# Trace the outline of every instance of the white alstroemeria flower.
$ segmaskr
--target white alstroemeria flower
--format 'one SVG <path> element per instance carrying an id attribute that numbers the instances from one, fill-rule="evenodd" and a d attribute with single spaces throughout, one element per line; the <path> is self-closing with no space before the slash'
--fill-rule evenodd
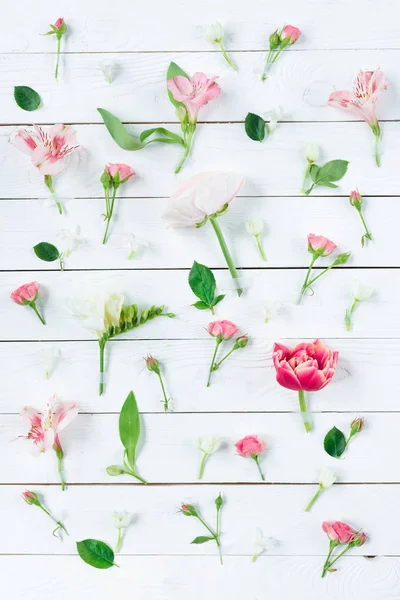
<path id="1" fill-rule="evenodd" d="M 327 489 L 333 485 L 335 483 L 337 478 L 335 474 L 330 468 L 326 467 L 325 467 L 321 469 L 318 480 L 319 484 L 323 489 Z"/>
<path id="2" fill-rule="evenodd" d="M 134 258 L 137 254 L 141 247 L 150 247 L 147 241 L 137 236 L 131 232 L 125 232 L 121 237 L 121 244 L 128 252 L 128 259 L 130 260 Z"/>
<path id="3" fill-rule="evenodd" d="M 71 251 L 75 249 L 79 244 L 86 243 L 86 239 L 80 235 L 80 227 L 78 226 L 73 229 L 69 230 L 65 229 L 61 230 L 57 235 L 57 237 L 64 241 L 63 248 L 65 258 L 70 255 Z"/>
<path id="4" fill-rule="evenodd" d="M 124 295 L 117 293 L 110 293 L 105 295 L 103 294 L 97 296 L 87 297 L 73 301 L 73 310 L 83 321 L 84 326 L 88 329 L 94 332 L 101 338 L 104 331 L 108 330 L 110 326 L 115 326 L 119 325 L 121 311 L 124 299 Z"/>
<path id="5" fill-rule="evenodd" d="M 203 452 L 209 456 L 214 453 L 221 448 L 222 440 L 214 436 L 210 435 L 208 436 L 198 437 L 197 443 L 199 450 Z"/>
<path id="6" fill-rule="evenodd" d="M 320 152 L 319 145 L 315 143 L 308 142 L 306 145 L 305 152 L 305 156 L 308 162 L 312 163 L 316 162 L 319 158 Z"/>
<path id="7" fill-rule="evenodd" d="M 255 218 L 246 220 L 245 225 L 246 230 L 249 234 L 254 236 L 258 236 L 263 233 L 264 229 L 264 223 L 262 218 L 258 217 Z"/>
<path id="8" fill-rule="evenodd" d="M 116 65 L 115 61 L 109 58 L 108 58 L 101 60 L 99 63 L 99 67 L 108 82 L 109 83 L 113 83 L 112 82 L 114 78 L 116 69 Z"/>
<path id="9" fill-rule="evenodd" d="M 45 376 L 47 380 L 53 371 L 55 366 L 59 359 L 61 354 L 59 348 L 52 347 L 48 348 L 44 348 L 42 351 L 42 357 L 44 365 L 45 371 Z"/>
<path id="10" fill-rule="evenodd" d="M 115 511 L 112 515 L 112 519 L 114 526 L 118 529 L 123 529 L 127 528 L 130 524 L 132 519 L 132 515 L 126 511 Z"/>
<path id="11" fill-rule="evenodd" d="M 364 301 L 370 298 L 374 294 L 375 290 L 372 286 L 364 285 L 358 281 L 354 279 L 351 292 L 354 299 L 359 302 Z"/>
<path id="12" fill-rule="evenodd" d="M 217 21 L 216 23 L 211 25 L 206 28 L 205 33 L 205 38 L 212 43 L 218 43 L 223 40 L 224 35 L 224 31 L 223 27 L 221 23 Z"/>
<path id="13" fill-rule="evenodd" d="M 259 556 L 265 552 L 273 550 L 278 544 L 277 540 L 271 537 L 265 537 L 262 532 L 261 529 L 257 528 L 256 533 L 256 540 L 255 538 L 252 560 L 252 562 L 255 562 Z"/>
<path id="14" fill-rule="evenodd" d="M 283 107 L 279 106 L 277 108 L 272 110 L 265 113 L 265 120 L 267 124 L 270 135 L 275 129 L 277 127 L 278 121 L 281 121 L 286 114 L 286 113 Z"/>
<path id="15" fill-rule="evenodd" d="M 267 301 L 264 305 L 264 323 L 268 323 L 271 319 L 276 318 L 282 311 L 284 307 L 282 303 L 279 303 L 275 301 Z"/>

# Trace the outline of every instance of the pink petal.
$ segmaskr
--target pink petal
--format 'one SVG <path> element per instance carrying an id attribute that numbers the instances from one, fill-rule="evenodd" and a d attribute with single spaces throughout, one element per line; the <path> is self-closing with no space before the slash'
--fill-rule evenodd
<path id="1" fill-rule="evenodd" d="M 290 367 L 286 361 L 282 361 L 276 369 L 276 379 L 279 384 L 284 387 L 291 390 L 296 391 L 303 389 L 296 375 Z"/>
<path id="2" fill-rule="evenodd" d="M 175 100 L 182 102 L 186 99 L 191 95 L 193 91 L 193 87 L 190 80 L 183 76 L 179 75 L 167 81 L 167 86 L 169 90 L 172 94 Z"/>
<path id="3" fill-rule="evenodd" d="M 296 370 L 296 374 L 302 389 L 305 391 L 317 391 L 323 388 L 327 383 L 327 381 L 323 374 L 323 372 L 314 367 L 307 367 L 299 366 Z"/>

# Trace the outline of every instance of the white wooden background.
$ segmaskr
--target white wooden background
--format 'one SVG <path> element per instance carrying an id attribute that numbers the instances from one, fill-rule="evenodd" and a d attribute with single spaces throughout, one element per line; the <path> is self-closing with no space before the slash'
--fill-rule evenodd
<path id="1" fill-rule="evenodd" d="M 203 0 L 195 4 L 183 0 L 99 3 L 93 0 L 41 1 L 18 0 L 3 11 L 0 41 L 0 174 L 1 178 L 0 271 L 2 393 L 0 397 L 0 564 L 4 597 L 30 600 L 138 597 L 142 600 L 265 599 L 334 600 L 396 600 L 400 594 L 400 545 L 398 531 L 400 484 L 398 460 L 400 340 L 399 304 L 400 284 L 398 233 L 400 105 L 398 101 L 400 44 L 397 5 L 391 0 L 246 0 Z M 107 134 L 95 107 L 105 107 L 128 123 L 168 123 L 177 131 L 176 119 L 165 90 L 165 71 L 172 59 L 188 71 L 220 75 L 221 96 L 202 111 L 192 155 L 178 177 L 172 173 L 180 150 L 160 145 L 131 154 L 118 148 Z M 245 297 L 236 299 L 212 231 L 167 231 L 160 218 L 170 193 L 191 174 L 212 168 L 236 170 L 247 178 L 247 187 L 221 222 L 246 285 Z M 67 309 L 67 299 L 106 283 L 141 304 L 164 303 L 179 316 L 173 320 L 159 320 L 108 346 L 106 395 L 97 397 L 97 344 Z M 296 395 L 277 386 L 270 356 L 274 340 L 293 342 L 318 336 L 341 354 L 334 383 L 310 399 L 315 431 L 306 437 L 297 410 Z M 88 149 L 55 183 L 67 209 L 64 218 L 45 206 L 46 188 L 26 157 L 8 143 L 17 126 L 32 121 L 45 124 L 75 123 L 79 141 Z M 189 307 L 193 297 L 186 281 L 193 259 L 214 268 L 219 287 L 229 294 L 218 308 L 218 317 L 233 319 L 253 340 L 217 373 L 209 390 L 204 385 L 214 341 L 203 330 L 210 317 Z M 52 455 L 32 459 L 24 442 L 13 441 L 20 431 L 19 410 L 26 403 L 40 407 L 53 392 L 80 405 L 80 415 L 63 435 L 68 492 L 61 493 Z M 339 111 L 304 101 L 306 88 L 349 89 L 358 70 L 381 67 L 391 84 L 378 103 L 383 133 L 381 170 L 373 165 L 373 136 L 366 125 Z M 109 479 L 104 468 L 120 459 L 117 418 L 128 390 L 134 389 L 142 412 L 145 439 L 137 466 L 152 484 L 143 487 L 126 478 Z M 342 251 L 352 250 L 352 261 L 319 282 L 314 296 L 298 307 L 294 303 L 309 260 L 305 236 L 312 231 L 334 239 Z M 76 556 L 75 541 L 91 536 L 114 544 L 110 513 L 122 508 L 136 515 L 117 560 L 120 567 L 103 572 L 88 567 Z M 305 165 L 303 150 L 307 140 L 320 143 L 323 161 L 341 157 L 350 161 L 350 169 L 337 190 L 320 188 L 323 195 L 303 198 L 298 194 Z M 368 532 L 368 542 L 340 562 L 338 573 L 319 579 L 327 545 L 321 521 L 343 519 Z M 137 170 L 138 178 L 121 188 L 109 244 L 101 246 L 103 202 L 99 180 L 104 164 L 112 159 L 129 163 Z M 201 533 L 197 523 L 176 513 L 181 500 L 197 502 L 206 519 L 214 516 L 213 500 L 221 490 L 225 500 L 222 517 L 224 566 L 220 568 L 214 545 L 190 546 L 190 540 Z M 79 224 L 88 243 L 71 254 L 64 274 L 36 259 L 30 247 L 43 240 L 59 243 L 57 232 Z M 300 27 L 304 33 L 298 43 L 281 57 L 265 85 L 259 82 L 269 33 L 286 22 Z M 356 414 L 364 415 L 367 425 L 340 462 L 329 458 L 321 447 L 324 435 L 334 424 L 345 430 Z M 284 121 L 262 146 L 246 139 L 242 122 L 248 110 L 262 113 L 279 105 L 286 107 Z M 254 465 L 235 456 L 233 442 L 251 432 L 265 436 L 268 448 L 262 463 L 267 483 L 259 483 Z M 10 303 L 9 293 L 19 285 L 35 279 L 42 285 L 46 329 L 27 310 Z M 62 544 L 52 537 L 45 517 L 18 497 L 25 486 L 44 494 L 47 506 L 65 522 L 71 534 Z M 377 287 L 373 299 L 358 308 L 352 333 L 344 331 L 343 318 L 353 278 Z M 146 371 L 142 357 L 150 351 L 165 364 L 165 382 L 174 402 L 174 413 L 163 415 L 157 379 Z M 203 37 L 204 26 L 220 19 L 227 30 L 226 47 L 240 70 L 235 74 Z M 202 483 L 196 481 L 199 458 L 195 437 L 212 433 L 222 436 L 227 444 L 208 462 Z M 40 36 L 58 16 L 64 16 L 70 32 L 63 44 L 60 84 L 53 81 L 55 38 Z M 30 85 L 40 92 L 44 104 L 34 115 L 21 111 L 13 101 L 13 85 Z M 337 471 L 339 483 L 323 495 L 308 515 L 302 510 L 315 491 L 318 472 L 326 464 Z M 347 196 L 357 185 L 366 199 L 365 213 L 375 241 L 361 250 L 361 223 Z M 263 241 L 269 262 L 261 263 L 252 240 L 244 231 L 244 219 L 261 215 L 267 225 Z M 124 231 L 133 231 L 151 244 L 131 263 L 116 242 Z M 251 564 L 252 542 L 257 527 L 280 542 L 275 550 Z M 49 382 L 43 378 L 41 351 L 53 345 L 61 349 L 62 358 Z M 97 64 L 106 57 L 116 61 L 118 72 L 111 86 L 105 82 Z M 262 306 L 271 300 L 283 304 L 281 314 L 265 325 Z"/>

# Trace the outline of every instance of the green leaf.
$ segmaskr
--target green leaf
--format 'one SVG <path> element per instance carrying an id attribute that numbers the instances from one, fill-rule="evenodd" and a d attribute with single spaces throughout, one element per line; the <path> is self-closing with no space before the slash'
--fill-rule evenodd
<path id="1" fill-rule="evenodd" d="M 114 566 L 114 553 L 110 546 L 101 541 L 92 539 L 87 539 L 76 543 L 78 553 L 84 562 L 98 569 L 107 569 Z"/>
<path id="2" fill-rule="evenodd" d="M 265 125 L 265 121 L 259 116 L 253 113 L 248 113 L 245 119 L 245 129 L 246 133 L 250 139 L 261 142 L 263 141 L 267 133 Z"/>
<path id="3" fill-rule="evenodd" d="M 175 62 L 171 62 L 167 71 L 166 79 L 167 81 L 171 79 L 176 76 L 182 76 L 190 80 L 190 78 Z M 184 104 L 176 100 L 168 88 L 168 95 L 171 102 L 175 107 L 184 106 Z"/>
<path id="4" fill-rule="evenodd" d="M 188 281 L 193 293 L 203 302 L 208 306 L 212 306 L 214 298 L 216 286 L 215 278 L 211 270 L 207 266 L 197 263 L 195 260 L 190 271 Z"/>
<path id="5" fill-rule="evenodd" d="M 46 242 L 42 242 L 32 247 L 37 257 L 42 260 L 48 262 L 52 262 L 60 258 L 60 253 L 58 249 L 52 244 Z"/>
<path id="6" fill-rule="evenodd" d="M 202 301 L 198 301 L 191 305 L 194 307 L 200 310 L 206 310 L 211 308 L 209 305 Z"/>
<path id="7" fill-rule="evenodd" d="M 132 469 L 135 467 L 135 457 L 136 449 L 140 434 L 140 422 L 138 409 L 134 393 L 131 391 L 125 401 L 120 413 L 119 422 L 119 432 L 121 441 L 126 451 L 128 461 Z"/>
<path id="8" fill-rule="evenodd" d="M 14 86 L 14 98 L 17 105 L 22 109 L 26 111 L 33 111 L 40 107 L 41 100 L 40 96 L 36 91 L 31 88 L 27 86 Z"/>
<path id="9" fill-rule="evenodd" d="M 149 141 L 146 143 L 150 143 L 156 141 L 160 141 L 166 143 L 177 143 L 184 146 L 184 142 L 182 137 L 166 129 L 161 127 L 157 127 L 143 131 L 140 135 L 140 141 L 143 142 L 154 133 L 159 133 L 165 136 L 168 139 L 163 139 L 157 138 Z"/>
<path id="10" fill-rule="evenodd" d="M 107 129 L 111 136 L 117 144 L 117 145 L 126 150 L 135 151 L 143 148 L 143 145 L 137 137 L 128 133 L 121 121 L 111 113 L 104 109 L 99 108 L 97 109 L 101 116 Z"/>
<path id="11" fill-rule="evenodd" d="M 341 159 L 337 159 L 328 162 L 319 169 L 318 179 L 330 182 L 338 181 L 346 174 L 349 162 Z"/>
<path id="12" fill-rule="evenodd" d="M 225 296 L 223 293 L 222 295 L 218 295 L 214 300 L 213 302 L 213 306 L 215 306 L 225 298 Z"/>
<path id="13" fill-rule="evenodd" d="M 320 169 L 314 162 L 311 166 L 310 171 L 309 173 L 311 178 L 314 183 L 317 183 Z"/>
<path id="14" fill-rule="evenodd" d="M 216 538 L 204 536 L 198 536 L 200 537 L 196 537 L 191 543 L 192 544 L 202 544 L 215 539 Z"/>
<path id="15" fill-rule="evenodd" d="M 318 183 L 319 185 L 330 188 L 338 188 L 339 186 L 335 184 L 325 180 L 320 180 Z"/>
<path id="16" fill-rule="evenodd" d="M 324 439 L 324 448 L 327 453 L 331 456 L 336 458 L 340 457 L 343 453 L 346 447 L 346 440 L 344 434 L 340 430 L 335 427 L 333 427 L 326 435 Z"/>

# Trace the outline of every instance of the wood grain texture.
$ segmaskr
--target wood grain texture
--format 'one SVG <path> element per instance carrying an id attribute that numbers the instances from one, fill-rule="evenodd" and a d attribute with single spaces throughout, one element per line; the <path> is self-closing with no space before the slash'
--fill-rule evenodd
<path id="1" fill-rule="evenodd" d="M 267 450 L 260 461 L 267 482 L 302 483 L 315 482 L 321 468 L 326 464 L 336 471 L 340 482 L 400 482 L 397 464 L 386 459 L 397 452 L 397 432 L 400 425 L 400 413 L 382 413 L 367 417 L 365 430 L 354 439 L 341 459 L 330 458 L 324 451 L 323 442 L 326 433 L 335 425 L 347 435 L 355 413 L 327 414 L 313 414 L 314 431 L 306 435 L 300 414 L 294 412 L 285 414 L 270 413 L 214 414 L 149 414 L 143 416 L 143 433 L 140 450 L 137 454 L 137 468 L 140 474 L 151 483 L 196 483 L 201 455 L 197 447 L 198 437 L 212 434 L 224 440 L 224 447 L 210 458 L 204 477 L 204 482 L 252 482 L 263 485 L 253 461 L 244 459 L 235 454 L 234 443 L 245 436 L 258 434 L 267 441 Z M 60 438 L 63 445 L 66 481 L 73 483 L 115 483 L 117 479 L 108 475 L 105 470 L 108 465 L 120 465 L 124 454 L 118 432 L 118 414 L 79 415 Z M 29 455 L 31 442 L 23 440 L 12 441 L 23 431 L 19 415 L 2 415 L 1 455 L 8 457 L 0 467 L 0 482 L 24 484 L 58 483 L 55 453 L 51 453 L 38 457 Z M 118 476 L 118 482 L 128 486 L 137 483 L 130 476 Z M 141 411 L 146 405 L 146 399 L 138 396 L 137 400 Z M 293 407 L 298 401 L 293 393 Z M 230 400 L 219 398 L 221 404 Z M 120 400 L 121 406 L 126 394 Z M 312 399 L 309 403 L 312 410 Z"/>
<path id="2" fill-rule="evenodd" d="M 350 168 L 337 189 L 323 188 L 323 194 L 329 196 L 348 195 L 352 189 L 359 187 L 365 195 L 400 195 L 400 183 L 397 173 L 398 158 L 397 143 L 400 133 L 400 122 L 383 123 L 382 168 L 377 168 L 374 163 L 374 137 L 366 123 L 353 122 L 349 123 L 282 123 L 263 144 L 254 142 L 246 136 L 243 124 L 198 124 L 191 156 L 178 176 L 174 175 L 175 167 L 181 156 L 181 149 L 161 144 L 131 152 L 119 149 L 102 125 L 80 125 L 76 127 L 78 141 L 86 148 L 88 152 L 72 155 L 70 168 L 54 178 L 55 189 L 61 200 L 76 197 L 102 197 L 102 187 L 99 180 L 105 164 L 112 159 L 132 165 L 139 176 L 122 187 L 120 196 L 151 197 L 167 197 L 192 175 L 207 170 L 226 170 L 242 173 L 248 181 L 242 193 L 247 196 L 291 196 L 300 194 L 306 162 L 304 156 L 306 142 L 315 141 L 321 145 L 321 163 L 338 158 L 350 161 Z M 0 175 L 2 179 L 1 198 L 48 198 L 48 191 L 43 182 L 43 178 L 29 162 L 28 156 L 10 145 L 10 136 L 15 135 L 17 127 L 0 127 Z M 174 131 L 178 132 L 178 127 L 171 127 Z"/>
<path id="3" fill-rule="evenodd" d="M 41 265 L 31 248 L 40 241 L 47 240 L 56 244 L 61 250 L 65 250 L 65 241 L 59 237 L 63 230 L 74 230 L 78 225 L 85 243 L 76 248 L 65 261 L 66 269 L 128 269 L 179 268 L 190 268 L 195 260 L 212 268 L 225 268 L 226 264 L 218 247 L 212 228 L 207 226 L 198 231 L 193 228 L 180 230 L 167 229 L 161 218 L 167 203 L 166 198 L 118 199 L 107 245 L 103 247 L 104 222 L 101 216 L 105 209 L 105 200 L 99 199 L 74 199 L 65 204 L 66 216 L 61 219 L 54 207 L 46 208 L 41 200 L 22 201 L 6 200 L 1 201 L 0 246 L 0 269 L 9 271 L 38 269 Z M 360 241 L 364 230 L 358 214 L 345 197 L 335 198 L 311 197 L 301 198 L 259 198 L 243 197 L 235 200 L 221 222 L 234 250 L 237 266 L 260 268 L 308 267 L 310 258 L 307 248 L 307 235 L 311 232 L 322 234 L 335 241 L 342 251 L 352 250 L 351 267 L 398 267 L 397 233 L 398 225 L 392 215 L 396 214 L 399 198 L 367 197 L 363 206 L 365 217 L 373 234 L 373 242 L 362 248 Z M 265 225 L 262 241 L 267 258 L 266 264 L 261 259 L 254 240 L 245 230 L 246 219 L 262 217 Z M 128 260 L 129 251 L 123 237 L 132 232 L 150 245 L 140 248 L 134 260 Z M 45 265 L 50 271 L 59 269 L 57 262 Z M 321 260 L 321 264 L 329 263 L 329 259 Z"/>

